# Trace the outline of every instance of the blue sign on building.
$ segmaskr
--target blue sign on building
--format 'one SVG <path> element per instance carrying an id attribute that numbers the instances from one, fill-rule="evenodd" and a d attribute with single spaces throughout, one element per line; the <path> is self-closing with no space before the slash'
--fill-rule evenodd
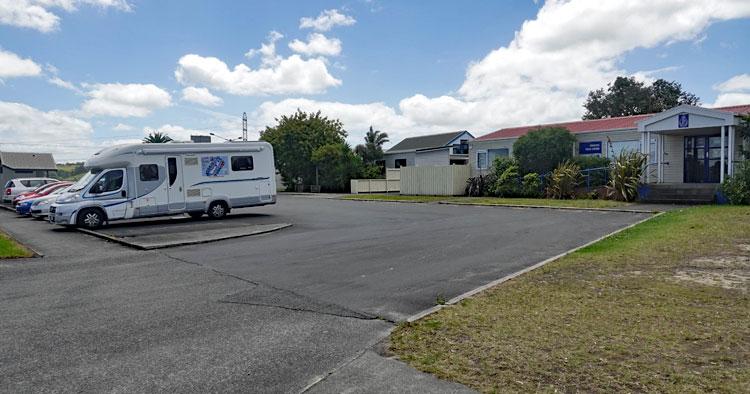
<path id="1" fill-rule="evenodd" d="M 602 154 L 602 141 L 595 141 L 593 142 L 583 142 L 579 143 L 579 154 L 583 155 L 590 154 Z"/>
<path id="2" fill-rule="evenodd" d="M 678 115 L 678 128 L 688 128 L 689 126 L 689 114 L 685 113 Z"/>

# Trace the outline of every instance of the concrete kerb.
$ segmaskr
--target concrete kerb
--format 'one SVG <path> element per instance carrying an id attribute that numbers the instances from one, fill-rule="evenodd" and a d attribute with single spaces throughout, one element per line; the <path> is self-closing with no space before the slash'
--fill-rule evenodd
<path id="1" fill-rule="evenodd" d="M 626 208 L 606 208 L 584 207 L 555 206 L 535 205 L 509 204 L 489 204 L 465 202 L 439 201 L 438 204 L 453 205 L 484 206 L 497 207 L 520 208 L 547 209 L 569 210 L 588 211 L 620 212 L 627 213 L 633 213 L 654 214 L 661 213 L 664 211 L 656 210 L 628 209 Z"/>
<path id="2" fill-rule="evenodd" d="M 23 242 L 19 240 L 19 237 L 12 232 L 4 228 L 0 228 L 0 234 L 4 234 L 14 241 L 21 245 L 23 247 L 27 249 L 32 252 L 32 256 L 27 258 L 41 258 L 45 255 L 34 248 Z M 23 257 L 15 259 L 25 259 Z"/>
<path id="3" fill-rule="evenodd" d="M 96 237 L 100 238 L 139 250 L 148 250 L 161 249 L 181 246 L 190 245 L 201 244 L 220 241 L 230 239 L 259 235 L 277 231 L 286 228 L 291 227 L 292 223 L 282 223 L 272 228 L 259 230 L 246 234 L 241 234 L 223 237 L 215 239 L 197 240 L 151 245 L 146 246 L 136 243 L 127 241 L 126 239 L 110 235 L 105 233 L 83 228 L 76 228 L 77 231 Z"/>
<path id="4" fill-rule="evenodd" d="M 481 286 L 459 295 L 449 300 L 444 304 L 435 306 L 415 314 L 406 319 L 407 322 L 413 322 L 436 312 L 447 306 L 454 305 L 465 299 L 473 296 L 481 292 L 548 264 L 562 258 L 579 250 L 587 247 L 627 230 L 653 219 L 665 213 L 666 212 L 658 212 L 649 217 L 617 230 L 579 246 L 539 262 L 533 265 L 493 281 Z"/>

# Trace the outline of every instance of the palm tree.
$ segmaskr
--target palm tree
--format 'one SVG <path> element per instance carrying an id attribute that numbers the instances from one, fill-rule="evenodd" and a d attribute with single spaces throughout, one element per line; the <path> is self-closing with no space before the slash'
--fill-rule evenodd
<path id="1" fill-rule="evenodd" d="M 382 159 L 383 153 L 382 145 L 389 141 L 387 133 L 378 130 L 374 130 L 371 125 L 364 138 L 365 144 L 356 145 L 355 152 L 362 157 L 365 163 L 371 164 L 378 160 Z"/>
<path id="2" fill-rule="evenodd" d="M 167 143 L 173 141 L 171 137 L 170 137 L 165 133 L 163 133 L 156 131 L 149 133 L 149 135 L 143 139 L 144 144 L 145 143 Z"/>

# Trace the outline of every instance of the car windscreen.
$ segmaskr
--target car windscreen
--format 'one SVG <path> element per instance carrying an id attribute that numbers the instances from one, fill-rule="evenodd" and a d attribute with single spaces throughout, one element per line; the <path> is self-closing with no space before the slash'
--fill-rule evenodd
<path id="1" fill-rule="evenodd" d="M 76 192 L 81 190 L 85 188 L 97 175 L 102 170 L 92 170 L 87 173 L 75 183 L 71 187 L 68 191 L 72 192 Z"/>

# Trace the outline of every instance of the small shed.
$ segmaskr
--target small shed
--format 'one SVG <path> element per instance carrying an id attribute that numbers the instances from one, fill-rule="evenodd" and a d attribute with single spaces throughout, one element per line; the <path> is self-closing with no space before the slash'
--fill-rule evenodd
<path id="1" fill-rule="evenodd" d="M 7 181 L 14 178 L 31 177 L 51 177 L 56 175 L 57 168 L 53 157 L 51 153 L 15 152 L 6 152 L 0 151 L 0 187 L 4 186 Z"/>

